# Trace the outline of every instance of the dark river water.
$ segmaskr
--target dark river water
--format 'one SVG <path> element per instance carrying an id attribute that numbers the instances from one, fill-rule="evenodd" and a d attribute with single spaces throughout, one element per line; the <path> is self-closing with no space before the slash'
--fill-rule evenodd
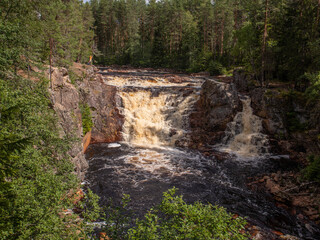
<path id="1" fill-rule="evenodd" d="M 247 178 L 281 168 L 274 160 L 262 159 L 239 159 L 231 156 L 225 160 L 217 160 L 213 157 L 205 157 L 198 152 L 174 148 L 145 148 L 131 147 L 125 144 L 95 144 L 90 146 L 86 154 L 90 166 L 87 175 L 87 179 L 91 189 L 101 197 L 101 204 L 106 205 L 110 197 L 116 202 L 120 201 L 123 194 L 129 194 L 132 200 L 129 206 L 136 215 L 141 217 L 148 209 L 161 201 L 162 193 L 175 186 L 179 189 L 179 194 L 183 194 L 184 200 L 189 203 L 196 201 L 222 205 L 232 213 L 236 213 L 247 218 L 249 222 L 266 230 L 275 230 L 304 239 L 320 239 L 320 232 L 313 226 L 313 233 L 309 231 L 297 217 L 291 215 L 283 209 L 276 207 L 270 196 L 262 192 L 251 192 L 246 185 Z"/>

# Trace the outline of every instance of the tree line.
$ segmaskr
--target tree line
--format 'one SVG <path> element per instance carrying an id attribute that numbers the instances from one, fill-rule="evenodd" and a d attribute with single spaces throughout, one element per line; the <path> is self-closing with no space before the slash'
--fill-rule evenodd
<path id="1" fill-rule="evenodd" d="M 73 239 L 86 238 L 88 227 L 84 222 L 89 221 L 90 213 L 81 221 L 77 221 L 76 215 L 64 215 L 65 211 L 74 207 L 72 200 L 72 193 L 81 185 L 74 172 L 74 167 L 67 153 L 73 143 L 71 132 L 68 136 L 60 137 L 56 115 L 52 107 L 48 90 L 49 82 L 43 74 L 31 70 L 37 68 L 43 71 L 48 70 L 49 61 L 52 65 L 68 67 L 73 61 L 86 61 L 92 53 L 94 32 L 92 27 L 93 21 L 89 5 L 76 0 L 0 0 L 0 7 L 0 239 Z M 37 81 L 29 80 L 31 76 L 36 77 Z"/>
<path id="2" fill-rule="evenodd" d="M 213 74 L 222 74 L 235 67 L 243 67 L 255 76 L 265 86 L 271 78 L 286 81 L 291 81 L 298 85 L 318 76 L 320 57 L 319 18 L 320 0 L 259 0 L 255 1 L 245 0 L 149 0 L 91 0 L 90 4 L 92 9 L 96 36 L 95 42 L 102 55 L 96 57 L 97 62 L 101 64 L 130 64 L 135 66 L 154 67 L 168 67 L 196 72 L 209 70 Z"/>

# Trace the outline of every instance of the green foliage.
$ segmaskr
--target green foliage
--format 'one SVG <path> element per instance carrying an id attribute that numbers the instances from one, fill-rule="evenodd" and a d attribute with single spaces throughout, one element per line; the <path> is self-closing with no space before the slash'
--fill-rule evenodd
<path id="1" fill-rule="evenodd" d="M 38 0 L 36 4 L 32 1 L 26 0 L 17 1 L 5 0 L 0 2 L 0 73 L 9 72 L 14 72 L 19 68 L 24 68 L 36 62 L 44 62 L 48 65 L 50 52 L 52 56 L 51 58 L 53 65 L 66 66 L 70 64 L 74 61 L 83 62 L 87 62 L 90 55 L 97 52 L 93 47 L 92 49 L 94 33 L 92 28 L 93 22 L 92 14 L 88 4 L 83 4 L 76 0 L 65 1 L 57 0 Z"/>
<path id="2" fill-rule="evenodd" d="M 201 239 L 205 240 L 210 239 L 230 239 L 239 240 L 248 238 L 248 234 L 245 233 L 245 229 L 246 221 L 240 217 L 235 217 L 228 213 L 224 208 L 208 204 L 206 205 L 199 202 L 192 204 L 188 204 L 183 201 L 182 196 L 175 196 L 177 188 L 172 188 L 163 194 L 163 199 L 161 203 L 147 212 L 142 220 L 138 220 L 134 223 L 128 209 L 128 204 L 131 198 L 127 195 L 124 195 L 121 205 L 117 207 L 112 204 L 105 210 L 106 214 L 104 219 L 105 225 L 100 231 L 105 232 L 112 239 L 135 239 L 139 240 L 174 239 Z"/>
<path id="3" fill-rule="evenodd" d="M 127 237 L 128 231 L 133 224 L 134 224 L 134 220 L 128 206 L 128 204 L 130 201 L 130 196 L 126 194 L 124 194 L 120 205 L 117 205 L 113 203 L 111 199 L 109 199 L 109 203 L 107 207 L 106 207 L 104 211 L 105 213 L 104 217 L 102 219 L 105 223 L 104 228 L 103 226 L 102 231 L 107 232 L 108 236 L 112 239 L 127 239 Z"/>
<path id="4" fill-rule="evenodd" d="M 223 67 L 238 66 L 243 67 L 258 80 L 265 79 L 264 84 L 268 86 L 268 80 L 277 79 L 294 83 L 296 89 L 305 90 L 304 86 L 308 86 L 308 79 L 303 76 L 306 74 L 319 72 L 320 61 L 319 6 L 315 0 L 253 1 L 223 0 L 215 1 L 206 0 L 176 1 L 165 0 L 159 1 L 140 1 L 92 0 L 91 5 L 95 22 L 95 30 L 97 37 L 97 46 L 103 55 L 99 59 L 101 64 L 131 64 L 135 66 L 166 67 L 186 70 L 192 72 L 209 71 L 213 74 L 225 74 Z"/>
<path id="5" fill-rule="evenodd" d="M 307 89 L 305 93 L 305 96 L 311 101 L 320 100 L 320 72 L 316 72 L 318 73 L 306 73 L 305 76 L 310 83 L 310 85 Z"/>
<path id="6" fill-rule="evenodd" d="M 91 130 L 91 129 L 93 125 L 91 114 L 91 111 L 89 106 L 85 103 L 84 104 L 80 104 L 80 108 L 81 112 L 82 120 L 83 133 L 84 135 Z"/>
<path id="7" fill-rule="evenodd" d="M 320 156 L 310 156 L 309 159 L 310 164 L 305 168 L 302 172 L 305 178 L 309 180 L 310 181 L 315 181 L 320 182 Z"/>
<path id="8" fill-rule="evenodd" d="M 210 61 L 208 67 L 207 71 L 208 70 L 211 76 L 212 75 L 219 75 L 226 74 L 227 72 L 227 71 L 222 65 L 222 64 L 216 61 Z"/>
<path id="9" fill-rule="evenodd" d="M 101 211 L 101 207 L 99 205 L 99 200 L 100 198 L 89 189 L 85 195 L 83 200 L 81 200 L 80 205 L 80 207 L 82 210 L 81 214 L 85 221 L 92 222 L 97 220 L 100 216 Z"/>
<path id="10" fill-rule="evenodd" d="M 307 124 L 305 123 L 301 123 L 298 118 L 296 113 L 294 112 L 287 112 L 286 115 L 286 122 L 288 130 L 291 132 L 303 131 L 307 129 Z"/>
<path id="11" fill-rule="evenodd" d="M 199 202 L 197 202 L 191 205 L 184 202 L 181 196 L 175 196 L 176 189 L 174 188 L 164 193 L 164 197 L 161 204 L 156 209 L 152 209 L 146 214 L 144 219 L 136 222 L 136 227 L 129 230 L 129 239 L 149 239 L 205 239 L 247 239 L 249 235 L 243 233 L 246 222 L 242 217 L 234 217 L 223 208 L 210 205 L 212 204 L 205 205 Z"/>
<path id="12" fill-rule="evenodd" d="M 16 78 L 9 81 L 0 80 L 0 94 L 1 98 L 0 107 L 1 118 L 0 141 L 0 152 L 1 156 L 0 165 L 0 213 L 1 221 L 0 225 L 1 239 L 59 239 L 63 236 L 72 235 L 72 229 L 68 229 L 58 213 L 71 205 L 66 197 L 67 192 L 77 184 L 77 180 L 73 173 L 73 166 L 66 154 L 69 144 L 67 139 L 61 139 L 58 135 L 54 112 L 49 107 L 50 102 L 47 98 L 46 82 L 33 83 L 29 81 Z"/>

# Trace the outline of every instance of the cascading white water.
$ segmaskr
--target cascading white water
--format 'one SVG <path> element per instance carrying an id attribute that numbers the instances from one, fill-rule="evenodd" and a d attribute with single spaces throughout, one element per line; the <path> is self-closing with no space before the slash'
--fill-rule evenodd
<path id="1" fill-rule="evenodd" d="M 123 91 L 119 93 L 123 102 L 123 112 L 125 117 L 125 121 L 123 127 L 123 138 L 125 142 L 136 145 L 143 146 L 174 146 L 176 142 L 184 137 L 189 124 L 189 113 L 198 97 L 195 93 L 185 96 L 181 93 L 162 91 L 157 94 L 152 94 L 152 92 L 148 90 L 140 90 L 138 91 L 125 92 Z"/>
<path id="2" fill-rule="evenodd" d="M 268 140 L 266 135 L 262 133 L 262 120 L 258 116 L 254 115 L 251 106 L 251 100 L 248 96 L 241 99 L 243 106 L 243 111 L 238 113 L 237 114 L 234 119 L 233 122 L 229 123 L 226 132 L 226 136 L 223 143 L 227 144 L 221 148 L 224 151 L 235 153 L 239 156 L 244 157 L 257 157 L 262 155 L 268 153 Z"/>

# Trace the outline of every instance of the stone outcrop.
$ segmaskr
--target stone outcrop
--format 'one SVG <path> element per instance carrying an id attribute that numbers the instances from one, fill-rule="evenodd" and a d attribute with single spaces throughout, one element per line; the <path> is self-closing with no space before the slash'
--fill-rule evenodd
<path id="1" fill-rule="evenodd" d="M 66 136 L 70 137 L 74 137 L 80 139 L 82 138 L 82 127 L 81 112 L 79 107 L 80 97 L 78 91 L 73 84 L 71 84 L 67 69 L 63 68 L 52 68 L 51 77 L 51 87 L 52 87 L 49 91 L 51 95 L 51 102 L 55 111 L 58 116 L 58 120 L 60 131 L 60 136 L 62 137 Z M 71 148 L 68 153 L 71 156 L 71 160 L 75 166 L 75 170 L 80 179 L 83 179 L 85 170 L 88 168 L 88 164 L 83 154 L 82 149 L 81 141 L 76 141 Z"/>
<path id="2" fill-rule="evenodd" d="M 241 103 L 239 99 L 238 94 L 234 86 L 235 85 L 222 83 L 207 78 L 202 87 L 201 95 L 200 100 L 200 104 L 207 117 L 205 118 L 207 128 L 218 130 L 225 130 L 228 123 L 232 121 L 235 115 L 241 108 Z"/>
<path id="3" fill-rule="evenodd" d="M 239 92 L 247 92 L 253 89 L 254 88 L 254 84 L 252 78 L 253 77 L 244 70 L 240 68 L 236 69 L 235 69 L 233 73 L 233 77 L 232 81 L 236 87 Z"/>
<path id="4" fill-rule="evenodd" d="M 263 88 L 254 88 L 250 93 L 252 101 L 251 105 L 254 110 L 255 114 L 263 119 L 263 125 L 268 134 L 273 135 L 283 136 L 287 136 L 288 133 L 285 124 L 284 120 L 289 109 L 288 103 L 285 99 L 281 97 L 280 93 L 276 91 L 266 90 Z"/>
<path id="5" fill-rule="evenodd" d="M 117 94 L 117 90 L 115 86 L 106 85 L 103 81 L 101 75 L 95 72 L 92 77 L 88 77 L 83 80 L 84 81 L 79 83 L 79 89 L 81 96 L 81 101 L 87 103 L 91 110 L 92 115 L 93 125 L 91 139 L 91 143 L 106 142 L 114 142 L 122 140 L 121 137 L 121 133 L 123 122 L 123 117 L 120 112 L 118 108 L 121 104 L 121 99 Z"/>
<path id="6" fill-rule="evenodd" d="M 282 174 L 279 170 L 277 173 L 273 173 L 264 177 L 256 179 L 247 185 L 254 190 L 265 188 L 273 197 L 276 201 L 278 206 L 284 208 L 289 211 L 293 214 L 298 216 L 301 220 L 304 220 L 305 216 L 316 223 L 320 225 L 320 217 L 318 209 L 319 207 L 319 200 L 320 194 L 317 182 L 306 182 L 301 179 L 303 179 L 300 173 L 288 172 Z"/>
<path id="7" fill-rule="evenodd" d="M 222 83 L 212 79 L 207 79 L 202 86 L 200 97 L 200 99 L 197 104 L 197 111 L 191 114 L 190 119 L 190 123 L 192 130 L 192 142 L 201 144 L 216 144 L 223 138 L 225 129 L 226 129 L 228 123 L 232 121 L 237 112 L 242 110 L 242 105 L 237 92 L 233 84 Z M 199 147 L 197 144 L 193 147 Z"/>
<path id="8" fill-rule="evenodd" d="M 89 66 L 75 63 L 68 71 L 66 68 L 52 68 L 51 73 L 51 87 L 49 91 L 51 95 L 51 100 L 53 107 L 57 114 L 61 137 L 65 136 L 72 137 L 77 139 L 68 153 L 71 157 L 72 162 L 75 166 L 75 170 L 80 179 L 83 179 L 85 171 L 89 167 L 85 158 L 84 153 L 89 144 L 100 142 L 113 142 L 121 140 L 121 130 L 123 122 L 123 118 L 118 109 L 121 104 L 120 98 L 116 95 L 116 87 L 106 85 L 103 81 L 101 75 L 97 73 L 99 71 L 93 66 Z M 92 116 L 93 126 L 92 130 L 85 136 L 83 136 L 82 121 L 80 105 L 85 103 L 90 107 Z M 47 75 L 49 78 L 49 71 Z"/>

